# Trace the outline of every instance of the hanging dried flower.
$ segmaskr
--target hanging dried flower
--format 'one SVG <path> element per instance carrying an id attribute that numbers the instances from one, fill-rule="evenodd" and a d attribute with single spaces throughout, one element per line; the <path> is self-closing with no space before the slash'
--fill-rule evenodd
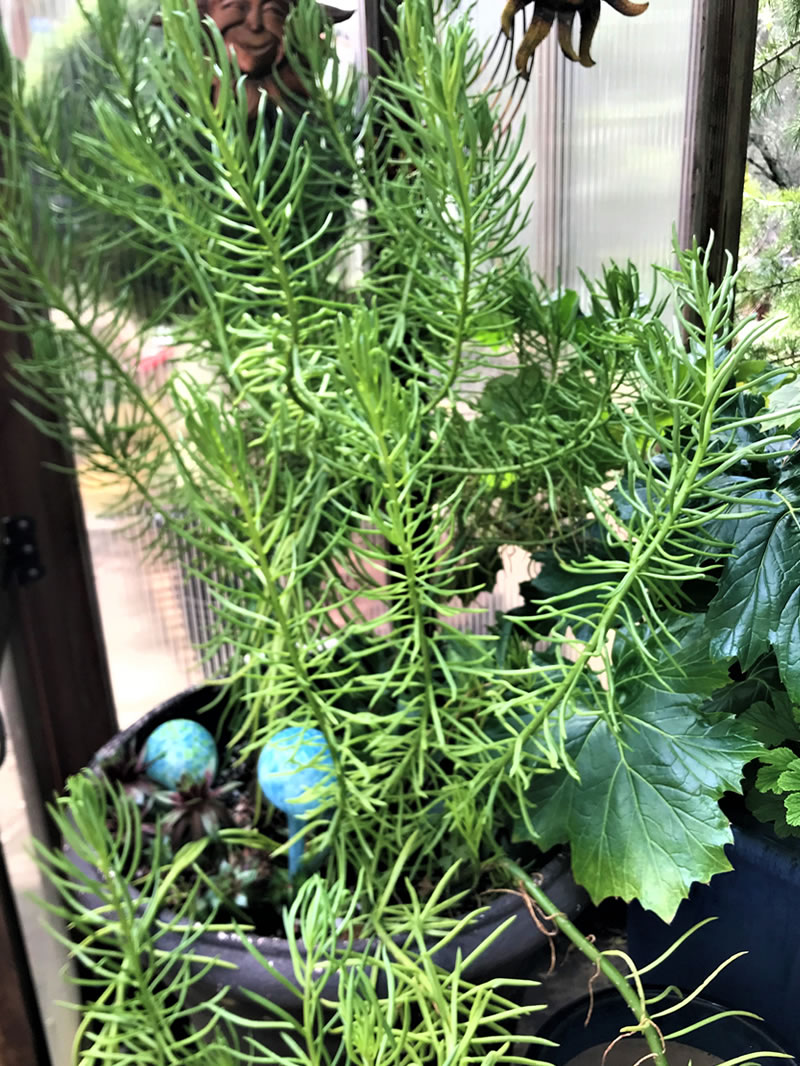
<path id="1" fill-rule="evenodd" d="M 554 21 L 558 20 L 558 39 L 563 54 L 572 61 L 577 61 L 587 68 L 595 65 L 589 52 L 600 14 L 602 0 L 534 0 L 533 18 L 524 36 L 516 55 L 516 65 L 520 78 L 528 79 L 534 53 L 539 44 L 547 37 Z M 514 16 L 531 0 L 507 0 L 501 18 L 502 31 L 508 39 L 512 39 Z M 606 0 L 616 11 L 626 16 L 635 16 L 643 13 L 649 6 L 648 2 L 638 3 L 633 0 Z M 579 47 L 576 54 L 572 41 L 572 26 L 577 13 L 580 21 Z"/>

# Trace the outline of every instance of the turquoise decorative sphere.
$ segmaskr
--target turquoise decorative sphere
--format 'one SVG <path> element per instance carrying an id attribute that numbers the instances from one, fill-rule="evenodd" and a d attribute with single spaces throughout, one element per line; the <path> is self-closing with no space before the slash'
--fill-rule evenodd
<path id="1" fill-rule="evenodd" d="M 186 719 L 173 719 L 156 728 L 147 740 L 143 752 L 146 774 L 154 781 L 170 789 L 177 789 L 180 784 L 199 784 L 209 772 L 212 779 L 216 775 L 218 764 L 218 755 L 213 737 L 207 729 L 195 721 Z"/>
<path id="2" fill-rule="evenodd" d="M 333 759 L 324 736 L 320 731 L 310 727 L 293 727 L 285 727 L 269 740 L 260 753 L 257 770 L 259 783 L 266 798 L 276 807 L 288 815 L 295 818 L 316 812 L 318 801 L 315 797 L 304 795 L 315 786 L 332 782 L 334 769 Z"/>

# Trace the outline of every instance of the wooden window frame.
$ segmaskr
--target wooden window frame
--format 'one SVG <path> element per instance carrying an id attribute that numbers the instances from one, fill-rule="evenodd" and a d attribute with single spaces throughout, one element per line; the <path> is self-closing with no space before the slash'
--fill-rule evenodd
<path id="1" fill-rule="evenodd" d="M 688 247 L 694 237 L 704 247 L 713 233 L 714 241 L 710 254 L 710 274 L 717 281 L 723 275 L 728 255 L 737 266 L 750 118 L 753 71 L 758 21 L 758 0 L 695 0 L 687 116 L 679 237 L 682 247 Z"/>

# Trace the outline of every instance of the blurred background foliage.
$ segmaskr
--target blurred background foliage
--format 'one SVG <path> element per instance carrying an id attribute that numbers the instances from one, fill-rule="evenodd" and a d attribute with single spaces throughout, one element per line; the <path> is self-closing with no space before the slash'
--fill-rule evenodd
<path id="1" fill-rule="evenodd" d="M 761 343 L 767 355 L 793 364 L 800 361 L 800 0 L 760 0 L 759 31 L 754 76 L 752 112 L 739 260 L 743 270 L 738 292 L 740 311 L 780 320 Z"/>

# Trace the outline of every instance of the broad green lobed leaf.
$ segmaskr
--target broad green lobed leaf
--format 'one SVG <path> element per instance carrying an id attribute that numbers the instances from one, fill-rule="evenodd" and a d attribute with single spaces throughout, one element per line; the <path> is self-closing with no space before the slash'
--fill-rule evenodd
<path id="1" fill-rule="evenodd" d="M 778 779 L 778 787 L 783 790 L 788 791 L 796 791 L 800 790 L 800 759 L 794 758 L 780 775 Z"/>
<path id="2" fill-rule="evenodd" d="M 749 811 L 761 822 L 770 826 L 772 830 L 779 839 L 783 839 L 800 836 L 800 832 L 788 823 L 786 807 L 783 798 L 771 793 L 763 793 L 756 790 L 752 790 L 747 793 L 746 804 Z"/>
<path id="3" fill-rule="evenodd" d="M 735 546 L 726 562 L 717 593 L 708 610 L 707 619 L 712 638 L 711 653 L 719 657 L 737 656 L 745 671 L 773 645 L 783 682 L 793 699 L 800 700 L 800 524 L 796 511 L 800 497 L 792 487 L 786 486 L 780 493 L 763 491 L 753 493 L 753 498 L 773 505 L 753 514 L 754 508 L 743 505 L 746 515 L 722 524 L 720 535 Z"/>
<path id="4" fill-rule="evenodd" d="M 798 759 L 791 749 L 784 747 L 776 747 L 763 754 L 761 758 L 763 765 L 759 768 L 756 779 L 756 787 L 762 792 L 769 792 L 779 795 L 783 792 L 785 786 L 779 782 L 784 772 Z"/>
<path id="5" fill-rule="evenodd" d="M 630 680 L 621 689 L 622 705 L 618 732 L 614 732 L 606 717 L 576 714 L 568 723 L 567 749 L 580 781 L 561 771 L 536 779 L 529 792 L 536 842 L 545 849 L 562 842 L 570 844 L 574 873 L 596 902 L 609 896 L 638 900 L 668 922 L 695 880 L 707 882 L 713 874 L 731 869 L 723 847 L 732 841 L 728 821 L 717 804 L 724 791 L 740 791 L 743 766 L 764 750 L 733 717 L 707 716 L 703 709 L 703 687 L 721 686 L 727 679 L 727 669 L 721 664 L 706 670 L 704 682 L 692 691 L 689 674 L 680 686 L 684 691 L 669 691 L 652 678 Z"/>
<path id="6" fill-rule="evenodd" d="M 757 700 L 739 715 L 739 721 L 751 729 L 753 736 L 767 747 L 774 750 L 768 754 L 772 756 L 781 744 L 789 738 L 796 735 L 799 727 L 785 693 L 775 692 L 772 696 L 772 702 Z"/>
<path id="7" fill-rule="evenodd" d="M 800 792 L 793 792 L 785 797 L 785 817 L 787 825 L 791 827 L 800 827 Z"/>

